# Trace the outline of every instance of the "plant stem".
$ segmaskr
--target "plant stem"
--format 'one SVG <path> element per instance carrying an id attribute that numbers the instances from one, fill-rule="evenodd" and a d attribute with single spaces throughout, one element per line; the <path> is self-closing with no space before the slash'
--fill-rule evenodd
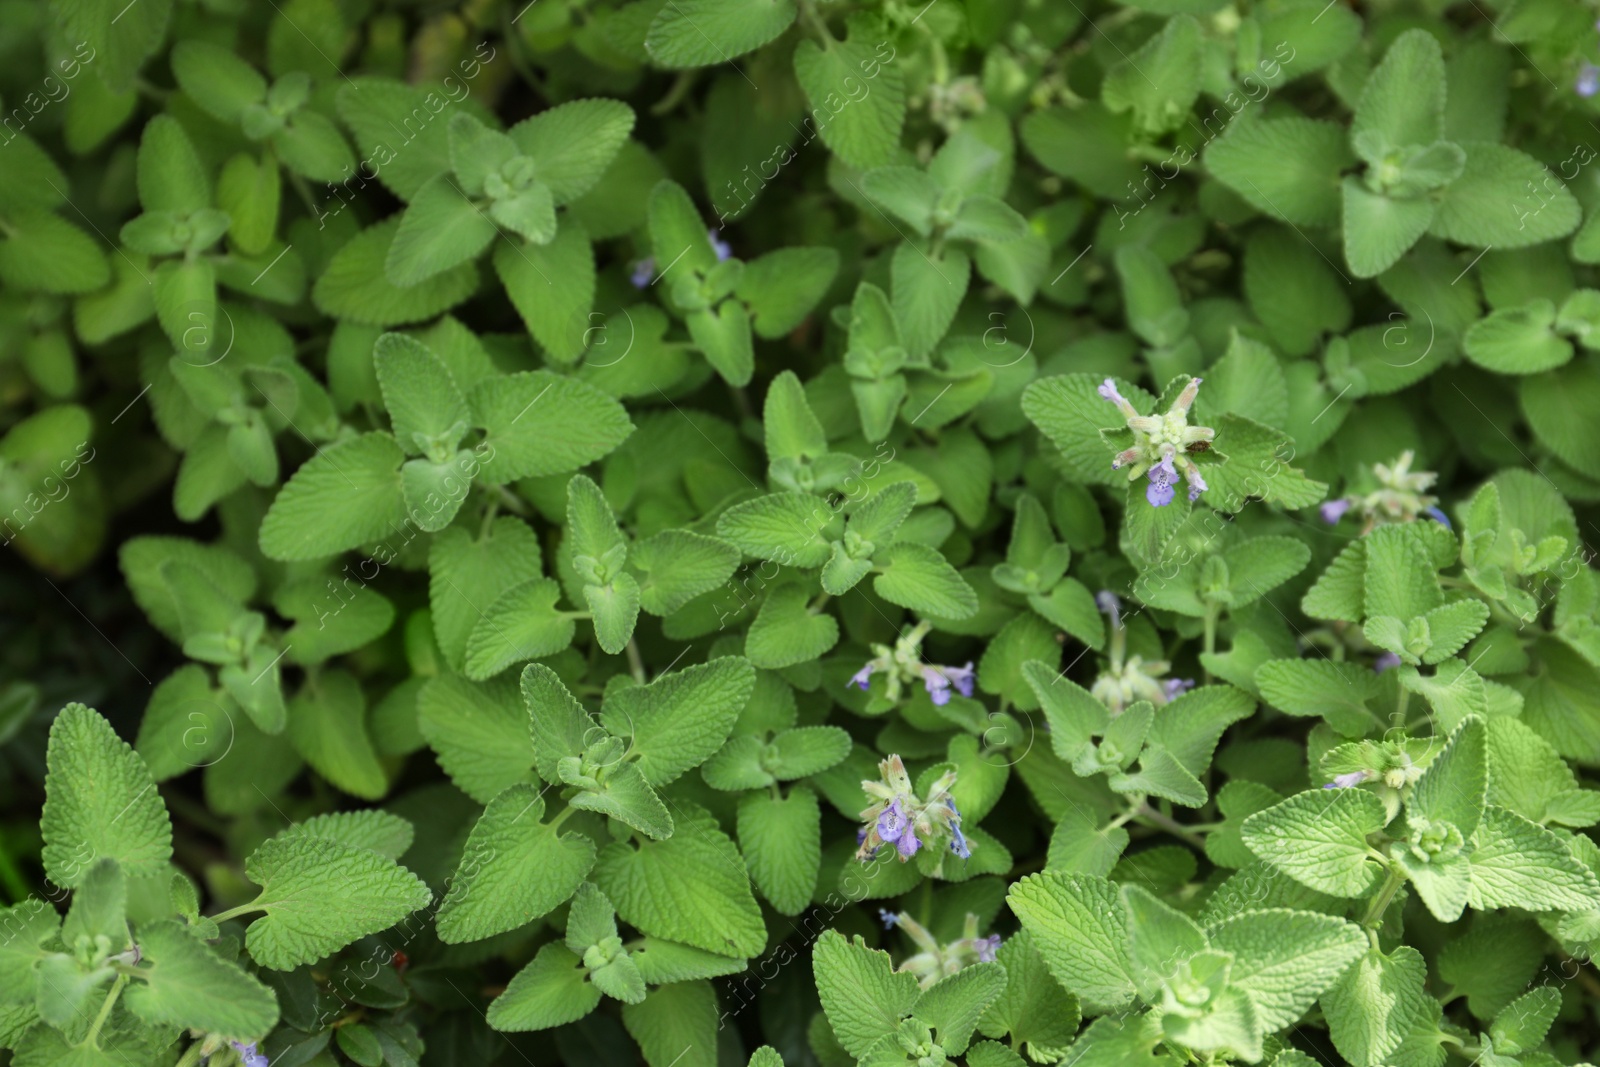
<path id="1" fill-rule="evenodd" d="M 98 1048 L 97 1039 L 100 1032 L 123 988 L 129 980 L 127 974 L 119 974 L 114 982 L 80 1046 L 87 1045 Z"/>
<path id="2" fill-rule="evenodd" d="M 1203 650 L 1206 655 L 1215 655 L 1215 649 L 1217 622 L 1217 607 L 1208 604 L 1204 618 L 1204 625 Z M 1203 666 L 1203 675 L 1205 683 L 1209 684 L 1212 680 L 1210 669 Z"/>
<path id="3" fill-rule="evenodd" d="M 808 614 L 816 615 L 823 610 L 823 609 L 831 599 L 831 595 L 823 591 L 818 597 L 807 609 Z"/>
<path id="4" fill-rule="evenodd" d="M 1405 879 L 1404 873 L 1398 865 L 1390 865 L 1386 880 L 1373 900 L 1361 922 L 1362 926 L 1375 930 L 1381 926 L 1383 914 Z"/>
<path id="5" fill-rule="evenodd" d="M 632 675 L 637 682 L 642 685 L 647 684 L 647 677 L 640 653 L 635 640 L 631 636 L 626 645 L 626 651 Z"/>
<path id="6" fill-rule="evenodd" d="M 1399 689 L 1396 710 L 1392 719 L 1393 726 L 1403 729 L 1406 723 L 1406 712 L 1410 691 L 1401 685 Z"/>
<path id="7" fill-rule="evenodd" d="M 195 1067 L 200 1061 L 204 1044 L 204 1040 L 194 1040 L 174 1067 Z"/>
<path id="8" fill-rule="evenodd" d="M 1178 837 L 1194 847 L 1204 849 L 1204 839 L 1201 835 L 1162 812 L 1150 806 L 1148 802 L 1144 802 L 1134 813 L 1134 821 L 1162 829 Z"/>
<path id="9" fill-rule="evenodd" d="M 259 907 L 254 900 L 250 902 L 231 908 L 210 917 L 212 921 L 219 924 L 240 915 L 254 911 L 265 910 Z"/>

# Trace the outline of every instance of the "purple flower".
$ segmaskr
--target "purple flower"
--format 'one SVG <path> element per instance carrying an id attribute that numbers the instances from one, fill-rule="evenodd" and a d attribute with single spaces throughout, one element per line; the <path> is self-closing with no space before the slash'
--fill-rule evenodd
<path id="1" fill-rule="evenodd" d="M 1359 770 L 1336 776 L 1332 782 L 1325 785 L 1324 789 L 1345 788 L 1352 788 L 1367 780 L 1371 772 L 1364 770 Z"/>
<path id="2" fill-rule="evenodd" d="M 646 257 L 636 263 L 630 276 L 631 284 L 638 289 L 642 289 L 648 286 L 651 282 L 655 269 L 653 257 Z"/>
<path id="3" fill-rule="evenodd" d="M 1120 405 L 1126 402 L 1114 384 L 1114 380 L 1108 377 L 1101 385 L 1097 387 L 1097 392 L 1102 398 Z"/>
<path id="4" fill-rule="evenodd" d="M 917 852 L 921 846 L 921 842 L 917 837 L 914 824 L 908 821 L 896 844 L 899 854 L 904 858 L 909 858 Z"/>
<path id="5" fill-rule="evenodd" d="M 973 664 L 971 660 L 963 667 L 925 665 L 922 670 L 926 689 L 933 703 L 938 706 L 946 705 L 950 698 L 950 688 L 953 682 L 956 689 L 965 697 L 970 697 L 974 689 L 974 677 Z"/>
<path id="6" fill-rule="evenodd" d="M 985 938 L 979 939 L 975 945 L 977 956 L 980 962 L 995 962 L 997 951 L 1001 944 L 1001 935 L 995 934 Z"/>
<path id="7" fill-rule="evenodd" d="M 1591 63 L 1585 62 L 1580 69 L 1575 86 L 1575 90 L 1580 97 L 1589 98 L 1595 96 L 1600 90 L 1600 68 Z"/>
<path id="8" fill-rule="evenodd" d="M 718 239 L 719 230 L 713 229 L 708 231 L 708 238 L 719 262 L 728 260 L 732 254 L 731 246 L 727 243 Z"/>
<path id="9" fill-rule="evenodd" d="M 1391 652 L 1384 652 L 1377 657 L 1374 663 L 1373 668 L 1376 673 L 1381 673 L 1387 670 L 1400 666 L 1402 661 L 1398 654 Z"/>
<path id="10" fill-rule="evenodd" d="M 886 909 L 879 909 L 879 916 L 886 930 L 891 929 L 898 925 L 899 919 L 898 914 L 891 912 Z"/>
<path id="11" fill-rule="evenodd" d="M 1174 678 L 1163 681 L 1163 689 L 1167 699 L 1172 700 L 1188 690 L 1194 688 L 1195 684 L 1193 679 Z"/>
<path id="12" fill-rule="evenodd" d="M 1175 495 L 1174 485 L 1178 477 L 1171 455 L 1164 455 L 1160 462 L 1152 467 L 1148 473 L 1150 484 L 1147 488 L 1147 499 L 1152 506 L 1163 507 L 1171 503 Z"/>
<path id="13" fill-rule="evenodd" d="M 1339 498 L 1322 503 L 1319 510 L 1322 520 L 1330 525 L 1338 523 L 1348 509 L 1352 506 L 1352 502 L 1347 498 Z"/>
<path id="14" fill-rule="evenodd" d="M 869 662 L 851 677 L 849 684 L 856 685 L 865 692 L 869 686 L 869 679 L 876 669 L 875 663 Z"/>
<path id="15" fill-rule="evenodd" d="M 1199 470 L 1191 461 L 1184 468 L 1184 476 L 1189 485 L 1188 497 L 1191 502 L 1197 500 L 1200 494 L 1209 488 Z"/>
<path id="16" fill-rule="evenodd" d="M 876 827 L 878 835 L 884 841 L 897 842 L 903 834 L 911 830 L 911 821 L 905 813 L 901 799 L 897 796 L 883 811 L 878 817 Z"/>
<path id="17" fill-rule="evenodd" d="M 1426 508 L 1425 513 L 1445 527 L 1447 529 L 1453 529 L 1451 522 L 1443 511 L 1436 506 Z"/>
<path id="18" fill-rule="evenodd" d="M 969 843 L 958 825 L 951 825 L 951 851 L 960 858 L 967 859 L 971 855 Z"/>
<path id="19" fill-rule="evenodd" d="M 248 1044 L 235 1041 L 229 1043 L 239 1054 L 244 1067 L 268 1067 L 269 1063 L 268 1057 L 259 1053 L 254 1042 Z"/>

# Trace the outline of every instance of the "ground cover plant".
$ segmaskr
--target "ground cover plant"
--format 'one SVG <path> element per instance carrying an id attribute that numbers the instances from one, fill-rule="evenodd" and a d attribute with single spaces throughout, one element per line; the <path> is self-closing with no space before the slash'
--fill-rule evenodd
<path id="1" fill-rule="evenodd" d="M 1600 12 L 1571 0 L 1082 0 L 273 0 L 0 0 L 0 899 L 0 1063 L 24 1067 L 440 1067 L 493 1064 L 684 1067 L 1337 1065 L 1547 1067 L 1599 1059 L 1600 589 L 1588 548 L 1600 499 Z"/>

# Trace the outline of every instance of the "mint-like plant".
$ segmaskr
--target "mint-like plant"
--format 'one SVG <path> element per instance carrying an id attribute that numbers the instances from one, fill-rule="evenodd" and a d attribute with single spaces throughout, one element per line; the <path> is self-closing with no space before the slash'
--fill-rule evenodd
<path id="1" fill-rule="evenodd" d="M 482 0 L 458 5 L 345 0 L 51 0 L 0 4 L 0 544 L 0 914 L 0 1067 L 626 1067 L 1576 1067 L 1599 1062 L 1600 588 L 1588 546 L 1600 524 L 1600 34 L 1594 9 L 1557 0 L 1359 5 L 1312 0 Z"/>

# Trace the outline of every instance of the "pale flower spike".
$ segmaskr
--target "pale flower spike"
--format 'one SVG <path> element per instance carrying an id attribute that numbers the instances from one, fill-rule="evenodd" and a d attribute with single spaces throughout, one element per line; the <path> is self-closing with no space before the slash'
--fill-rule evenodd
<path id="1" fill-rule="evenodd" d="M 1174 501 L 1179 478 L 1188 486 L 1188 499 L 1194 502 L 1209 487 L 1190 453 L 1205 451 L 1215 436 L 1213 428 L 1188 425 L 1188 415 L 1198 394 L 1202 379 L 1190 378 L 1165 415 L 1141 416 L 1128 400 L 1121 395 L 1112 379 L 1106 378 L 1097 389 L 1098 395 L 1116 405 L 1135 441 L 1133 446 L 1117 454 L 1111 464 L 1113 470 L 1127 469 L 1129 482 L 1147 476 L 1146 498 L 1153 507 L 1164 507 Z"/>

